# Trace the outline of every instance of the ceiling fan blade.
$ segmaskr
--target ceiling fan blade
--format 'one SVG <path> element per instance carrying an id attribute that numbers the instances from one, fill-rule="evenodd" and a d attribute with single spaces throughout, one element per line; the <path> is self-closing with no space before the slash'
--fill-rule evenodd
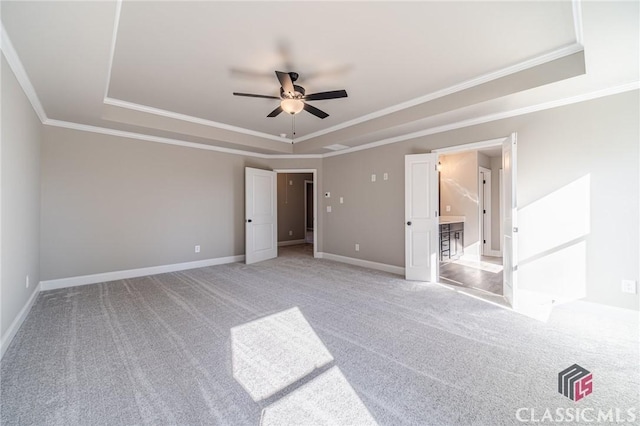
<path id="1" fill-rule="evenodd" d="M 322 119 L 323 119 L 329 116 L 330 115 L 321 110 L 306 103 L 304 105 L 304 110 Z"/>
<path id="2" fill-rule="evenodd" d="M 252 94 L 246 93 L 233 92 L 233 95 L 237 96 L 252 97 L 259 98 L 276 99 L 280 99 L 280 97 L 273 96 L 267 95 Z"/>
<path id="3" fill-rule="evenodd" d="M 307 101 L 320 100 L 325 100 L 330 99 L 343 98 L 348 96 L 346 90 L 337 90 L 333 91 L 321 92 L 307 95 L 302 98 Z"/>
<path id="4" fill-rule="evenodd" d="M 281 113 L 283 112 L 283 110 L 280 105 L 277 108 L 273 110 L 270 114 L 267 115 L 267 117 L 275 117 Z"/>
<path id="5" fill-rule="evenodd" d="M 284 92 L 293 94 L 295 91 L 291 77 L 288 73 L 283 72 L 279 71 L 275 71 L 275 72 L 280 83 L 284 91 Z"/>

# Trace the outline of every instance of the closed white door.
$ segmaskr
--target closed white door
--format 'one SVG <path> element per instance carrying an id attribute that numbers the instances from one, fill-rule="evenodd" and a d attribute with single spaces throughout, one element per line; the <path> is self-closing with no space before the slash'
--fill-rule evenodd
<path id="1" fill-rule="evenodd" d="M 439 262 L 438 250 L 439 244 L 438 217 L 438 193 L 437 154 L 405 155 L 405 275 L 407 280 L 413 280 L 437 282 Z"/>
<path id="2" fill-rule="evenodd" d="M 246 264 L 250 264 L 277 257 L 277 174 L 272 171 L 250 168 L 246 167 L 245 172 L 245 230 L 246 240 L 245 244 Z"/>
<path id="3" fill-rule="evenodd" d="M 503 175 L 503 194 L 504 198 L 503 219 L 503 295 L 515 310 L 517 307 L 517 210 L 516 187 L 516 169 L 517 135 L 514 133 L 503 142 L 503 153 L 502 157 Z"/>

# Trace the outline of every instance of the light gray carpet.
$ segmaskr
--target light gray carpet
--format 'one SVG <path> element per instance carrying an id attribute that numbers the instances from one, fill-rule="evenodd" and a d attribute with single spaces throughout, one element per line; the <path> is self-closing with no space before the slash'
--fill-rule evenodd
<path id="1" fill-rule="evenodd" d="M 232 264 L 46 292 L 41 294 L 1 363 L 1 421 L 5 425 L 225 424 L 229 425 L 362 423 L 452 425 L 516 425 L 515 411 L 522 407 L 534 408 L 539 418 L 545 408 L 631 408 L 639 401 L 638 317 L 628 312 L 578 303 L 557 307 L 546 324 L 435 285 L 408 282 L 397 276 L 309 257 L 309 248 L 282 248 L 280 258 L 256 265 Z M 577 403 L 557 393 L 557 373 L 575 363 L 593 372 L 594 392 Z"/>

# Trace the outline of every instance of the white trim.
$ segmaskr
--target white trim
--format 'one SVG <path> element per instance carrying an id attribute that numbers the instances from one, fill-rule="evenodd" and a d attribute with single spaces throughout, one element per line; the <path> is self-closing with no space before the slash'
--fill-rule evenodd
<path id="1" fill-rule="evenodd" d="M 114 25 L 110 49 L 109 59 L 107 72 L 107 76 L 103 101 L 107 99 L 111 81 L 111 77 L 113 64 L 113 60 L 115 55 L 115 49 L 116 45 L 122 6 L 122 0 L 116 0 L 116 8 L 114 20 Z"/>
<path id="2" fill-rule="evenodd" d="M 294 143 L 297 143 L 352 126 L 409 108 L 483 84 L 527 69 L 583 51 L 584 47 L 580 44 L 576 43 L 526 61 L 486 74 L 429 94 L 374 112 L 304 136 L 297 139 Z"/>
<path id="3" fill-rule="evenodd" d="M 584 44 L 583 37 L 583 32 L 581 0 L 572 0 L 572 4 L 574 25 L 575 35 L 577 44 L 582 45 Z"/>
<path id="4" fill-rule="evenodd" d="M 445 154 L 451 154 L 463 152 L 483 149 L 492 147 L 501 146 L 506 137 L 476 142 L 461 145 L 457 145 L 443 148 L 435 149 L 431 151 L 432 153 Z"/>
<path id="5" fill-rule="evenodd" d="M 330 260 L 362 267 L 381 271 L 399 275 L 404 276 L 405 272 L 405 268 L 397 266 L 359 259 L 338 255 L 325 252 L 319 252 L 316 257 L 324 259 Z"/>
<path id="6" fill-rule="evenodd" d="M 225 257 L 208 259 L 196 261 L 142 268 L 101 273 L 95 274 L 50 280 L 40 281 L 40 287 L 41 291 L 45 291 L 63 288 L 99 283 L 118 280 L 145 276 L 185 270 L 205 267 L 244 261 L 245 255 L 236 255 Z"/>
<path id="7" fill-rule="evenodd" d="M 513 110 L 496 113 L 456 122 L 386 139 L 357 146 L 350 149 L 322 154 L 324 158 L 350 153 L 417 138 L 486 123 L 500 120 L 563 106 L 635 90 L 640 89 L 640 82 L 636 81 L 618 86 L 599 90 L 566 98 L 550 101 Z"/>
<path id="8" fill-rule="evenodd" d="M 27 316 L 35 302 L 41 290 L 41 286 L 39 283 L 33 291 L 31 295 L 26 303 L 15 318 L 3 336 L 0 341 L 0 359 L 2 358 Z"/>
<path id="9" fill-rule="evenodd" d="M 299 239 L 297 240 L 282 241 L 278 242 L 278 247 L 287 246 L 298 245 L 307 243 L 305 239 Z"/>
<path id="10" fill-rule="evenodd" d="M 153 107 L 117 99 L 105 96 L 104 103 L 110 105 L 123 108 L 168 118 L 192 123 L 234 132 L 290 144 L 291 140 L 286 138 L 231 125 L 188 115 L 165 110 Z"/>
<path id="11" fill-rule="evenodd" d="M 486 256 L 493 257 L 502 257 L 502 253 L 501 250 L 495 250 L 491 249 Z"/>
<path id="12" fill-rule="evenodd" d="M 313 227 L 314 227 L 313 234 L 314 232 L 313 248 L 314 258 L 319 257 L 318 246 L 318 235 L 319 231 L 318 216 L 318 176 L 317 169 L 275 169 L 274 172 L 279 173 L 312 173 L 313 177 L 314 209 L 314 220 Z M 306 228 L 305 231 L 306 234 Z"/>
<path id="13" fill-rule="evenodd" d="M 5 29 L 4 25 L 0 22 L 1 31 L 0 40 L 0 48 L 22 89 L 29 100 L 34 110 L 41 122 L 44 122 L 47 118 L 46 114 L 24 67 Z"/>

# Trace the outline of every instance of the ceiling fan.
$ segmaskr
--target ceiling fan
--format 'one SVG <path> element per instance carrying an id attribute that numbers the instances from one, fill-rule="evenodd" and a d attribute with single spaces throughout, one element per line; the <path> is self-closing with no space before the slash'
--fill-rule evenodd
<path id="1" fill-rule="evenodd" d="M 293 84 L 299 77 L 298 73 L 275 71 L 277 77 L 281 85 L 280 92 L 280 97 L 265 95 L 234 92 L 233 95 L 239 96 L 274 99 L 279 99 L 281 104 L 266 117 L 275 117 L 284 111 L 292 115 L 296 114 L 304 110 L 322 119 L 326 118 L 330 115 L 304 101 L 326 100 L 330 99 L 343 98 L 348 96 L 346 90 L 339 90 L 322 92 L 306 95 L 304 87 Z"/>

